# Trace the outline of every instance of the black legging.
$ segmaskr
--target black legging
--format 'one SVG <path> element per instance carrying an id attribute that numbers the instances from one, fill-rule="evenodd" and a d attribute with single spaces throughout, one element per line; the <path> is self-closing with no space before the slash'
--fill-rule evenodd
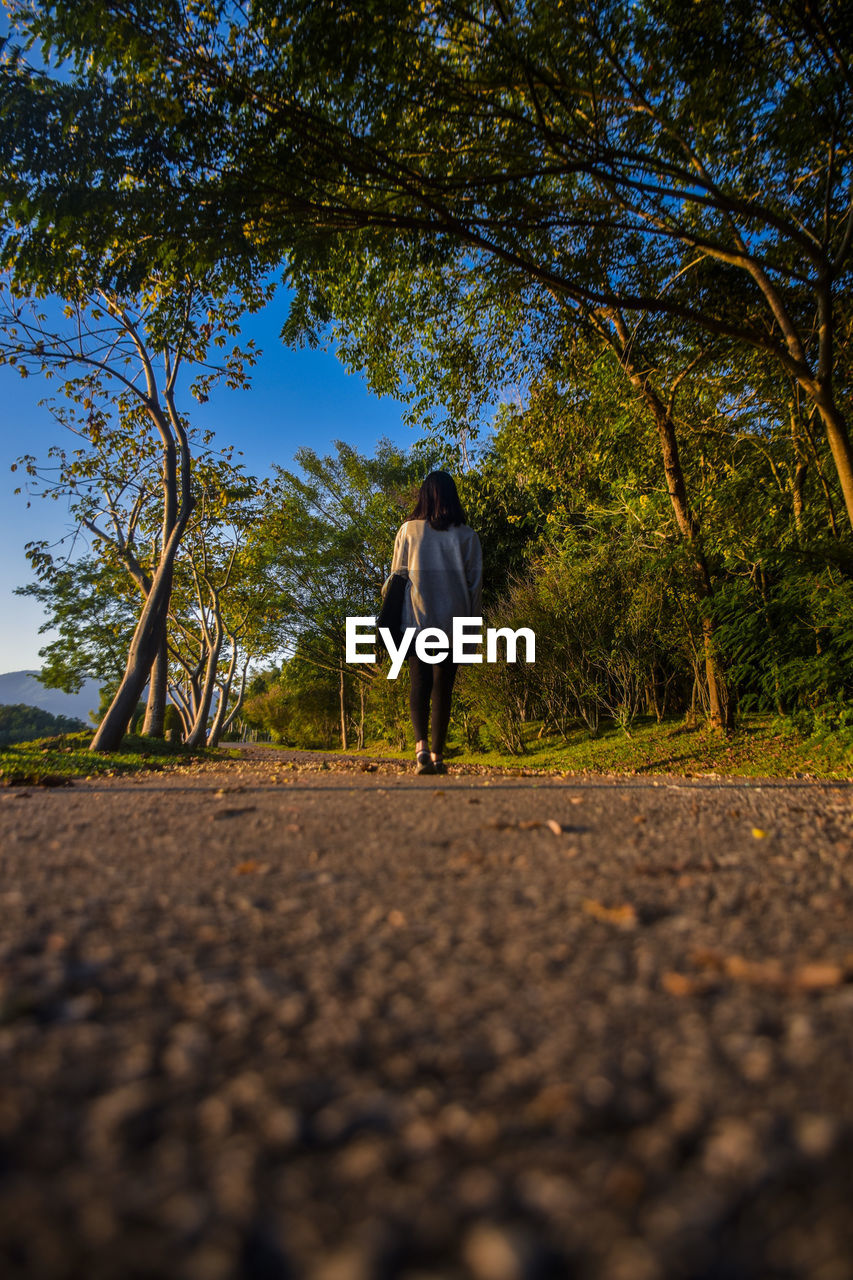
<path id="1" fill-rule="evenodd" d="M 448 657 L 436 664 L 424 663 L 412 651 L 408 657 L 410 674 L 410 709 L 416 742 L 429 739 L 428 726 L 430 719 L 430 702 L 432 702 L 432 723 L 431 746 L 434 754 L 442 755 L 450 718 L 452 692 L 457 666 Z"/>

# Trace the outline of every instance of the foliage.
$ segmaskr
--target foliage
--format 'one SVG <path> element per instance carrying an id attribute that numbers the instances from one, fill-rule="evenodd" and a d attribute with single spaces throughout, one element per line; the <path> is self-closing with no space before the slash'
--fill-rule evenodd
<path id="1" fill-rule="evenodd" d="M 544 373 L 583 327 L 639 329 L 654 369 L 660 340 L 676 349 L 719 338 L 770 360 L 778 377 L 791 377 L 820 419 L 850 519 L 853 515 L 853 460 L 849 432 L 849 279 L 853 257 L 850 136 L 852 116 L 850 25 L 838 0 L 816 8 L 786 0 L 747 0 L 743 3 L 597 0 L 554 5 L 495 0 L 473 7 L 459 0 L 259 3 L 174 4 L 137 0 L 106 7 L 98 0 L 11 4 L 14 29 L 61 73 L 31 68 L 13 44 L 3 71 L 7 139 L 1 152 L 7 255 L 20 279 L 62 274 L 85 243 L 89 259 L 127 280 L 135 263 L 110 252 L 115 235 L 126 245 L 142 243 L 154 261 L 219 267 L 234 280 L 282 263 L 297 294 L 287 335 L 316 340 L 336 319 L 344 351 L 380 391 L 403 387 L 419 417 L 439 410 L 464 437 L 500 385 Z"/>
<path id="2" fill-rule="evenodd" d="M 296 470 L 279 469 L 263 499 L 263 528 L 246 536 L 246 594 L 277 620 L 289 663 L 246 710 L 271 732 L 328 740 L 336 730 L 400 741 L 403 685 L 390 692 L 379 667 L 347 669 L 342 657 L 345 616 L 375 613 L 393 536 L 416 480 L 438 460 L 460 471 L 464 501 L 484 543 L 490 618 L 536 625 L 537 667 L 464 672 L 454 728 L 468 742 L 527 751 L 529 725 L 567 737 L 616 725 L 626 739 L 642 715 L 681 714 L 729 726 L 735 706 L 842 724 L 853 691 L 853 643 L 850 631 L 853 500 L 850 274 L 853 264 L 851 29 L 842 6 L 751 0 L 736 4 L 605 0 L 534 6 L 519 0 L 337 3 L 212 4 L 12 2 L 13 25 L 46 68 L 28 67 L 25 49 L 9 44 L 2 70 L 1 212 L 4 260 L 17 291 L 59 291 L 91 321 L 93 288 L 107 299 L 148 298 L 158 348 L 188 334 L 193 360 L 206 352 L 215 318 L 174 306 L 179 284 L 207 282 L 225 321 L 213 344 L 232 336 L 238 309 L 261 299 L 269 268 L 283 269 L 293 297 L 284 338 L 314 343 L 331 339 L 376 392 L 402 396 L 411 421 L 434 433 L 419 455 L 405 457 L 384 444 L 371 459 L 340 443 L 331 458 L 300 450 Z M 213 566 L 200 601 L 197 549 L 176 576 L 189 646 L 201 653 L 200 633 L 223 635 L 212 601 L 223 563 Z M 150 480 L 142 450 L 126 465 L 109 445 L 122 513 L 116 553 L 134 571 L 137 495 Z M 70 354 L 30 311 L 4 350 L 24 373 L 49 357 L 64 369 Z M 93 373 L 69 385 L 88 432 L 110 442 Z M 68 673 L 87 661 L 85 629 Z M 242 379 L 242 355 L 223 374 Z"/>
<path id="3" fill-rule="evenodd" d="M 523 725 L 524 754 L 510 753 L 496 745 L 488 750 L 469 750 L 461 736 L 447 754 L 451 766 L 464 772 L 497 767 L 528 776 L 539 774 L 582 776 L 606 774 L 636 776 L 672 775 L 694 777 L 793 777 L 853 779 L 853 727 L 818 725 L 813 733 L 785 718 L 750 714 L 743 717 L 736 734 L 720 736 L 701 724 L 690 725 L 679 718 L 659 722 L 653 717 L 639 717 L 629 738 L 615 725 L 603 725 L 595 738 L 580 724 L 566 735 L 543 732 L 542 721 L 530 720 Z M 410 759 L 409 748 L 393 749 L 378 741 L 367 744 L 367 756 Z"/>
<path id="4" fill-rule="evenodd" d="M 28 548 L 29 558 L 38 575 L 37 580 L 17 590 L 18 594 L 36 599 L 47 615 L 39 631 L 56 631 L 57 635 L 40 650 L 42 665 L 39 678 L 46 686 L 72 693 L 79 691 L 87 679 L 94 679 L 116 690 L 124 670 L 127 652 L 138 612 L 137 592 L 130 593 L 123 568 L 86 554 L 70 563 L 57 562 L 43 542 Z"/>
<path id="5" fill-rule="evenodd" d="M 22 704 L 0 705 L 0 746 L 21 742 L 26 742 L 52 734 L 72 733 L 84 727 L 79 719 L 50 713 L 43 709 Z"/>
<path id="6" fill-rule="evenodd" d="M 242 708 L 242 719 L 260 729 L 274 741 L 292 747 L 306 749 L 327 749 L 339 742 L 340 716 L 336 683 L 327 679 L 323 669 L 297 655 L 283 663 L 274 679 L 256 679 Z"/>

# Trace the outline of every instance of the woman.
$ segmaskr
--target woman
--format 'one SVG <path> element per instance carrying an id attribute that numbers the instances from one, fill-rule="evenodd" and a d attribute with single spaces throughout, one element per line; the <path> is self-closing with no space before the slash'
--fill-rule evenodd
<path id="1" fill-rule="evenodd" d="M 482 565 L 481 545 L 477 534 L 469 527 L 452 477 L 444 471 L 434 471 L 423 481 L 413 513 L 396 535 L 391 573 L 400 572 L 408 578 L 401 625 L 417 629 L 409 651 L 410 683 L 410 711 L 415 734 L 417 773 L 444 773 L 443 753 L 450 715 L 451 697 L 457 668 L 449 654 L 436 663 L 423 662 L 414 652 L 417 633 L 428 627 L 439 627 L 451 638 L 454 616 L 479 616 L 481 611 Z M 431 711 L 431 752 L 429 737 L 430 707 Z"/>

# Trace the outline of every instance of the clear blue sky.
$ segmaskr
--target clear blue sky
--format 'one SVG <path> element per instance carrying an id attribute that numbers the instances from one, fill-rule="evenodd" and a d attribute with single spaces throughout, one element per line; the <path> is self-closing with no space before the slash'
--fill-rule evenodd
<path id="1" fill-rule="evenodd" d="M 247 318 L 243 338 L 253 337 L 265 353 L 254 372 L 252 389 L 244 391 L 215 390 L 204 407 L 190 402 L 194 422 L 212 428 L 222 444 L 232 442 L 242 449 L 248 470 L 263 475 L 273 463 L 288 465 L 296 448 L 306 444 L 320 453 L 331 451 L 332 440 L 340 439 L 367 453 L 381 436 L 387 436 L 405 448 L 415 442 L 416 432 L 402 424 L 399 403 L 370 395 L 361 376 L 347 374 L 332 351 L 287 350 L 278 337 L 287 304 L 283 296 L 259 315 Z M 38 401 L 57 386 L 33 376 L 24 381 L 12 368 L 0 367 L 0 495 L 0 530 L 4 552 L 0 561 L 0 672 L 39 667 L 38 651 L 46 639 L 37 633 L 44 619 L 38 604 L 13 595 L 14 588 L 32 579 L 24 551 L 26 542 L 42 538 L 56 539 L 72 527 L 65 504 L 34 498 L 28 510 L 26 497 L 13 495 L 21 476 L 10 473 L 11 463 L 24 452 L 43 458 L 51 444 L 61 442 L 62 430 Z"/>

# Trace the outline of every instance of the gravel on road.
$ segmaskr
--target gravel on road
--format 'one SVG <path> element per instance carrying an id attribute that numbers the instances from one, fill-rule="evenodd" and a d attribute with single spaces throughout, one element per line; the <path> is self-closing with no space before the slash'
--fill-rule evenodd
<path id="1" fill-rule="evenodd" d="M 483 770 L 420 778 L 401 765 L 259 750 L 161 775 L 86 781 L 58 790 L 8 788 L 0 796 L 0 1268 L 6 1280 L 539 1280 L 567 1276 L 588 1280 L 849 1280 L 853 1275 L 853 786 L 843 783 L 524 777 Z"/>

